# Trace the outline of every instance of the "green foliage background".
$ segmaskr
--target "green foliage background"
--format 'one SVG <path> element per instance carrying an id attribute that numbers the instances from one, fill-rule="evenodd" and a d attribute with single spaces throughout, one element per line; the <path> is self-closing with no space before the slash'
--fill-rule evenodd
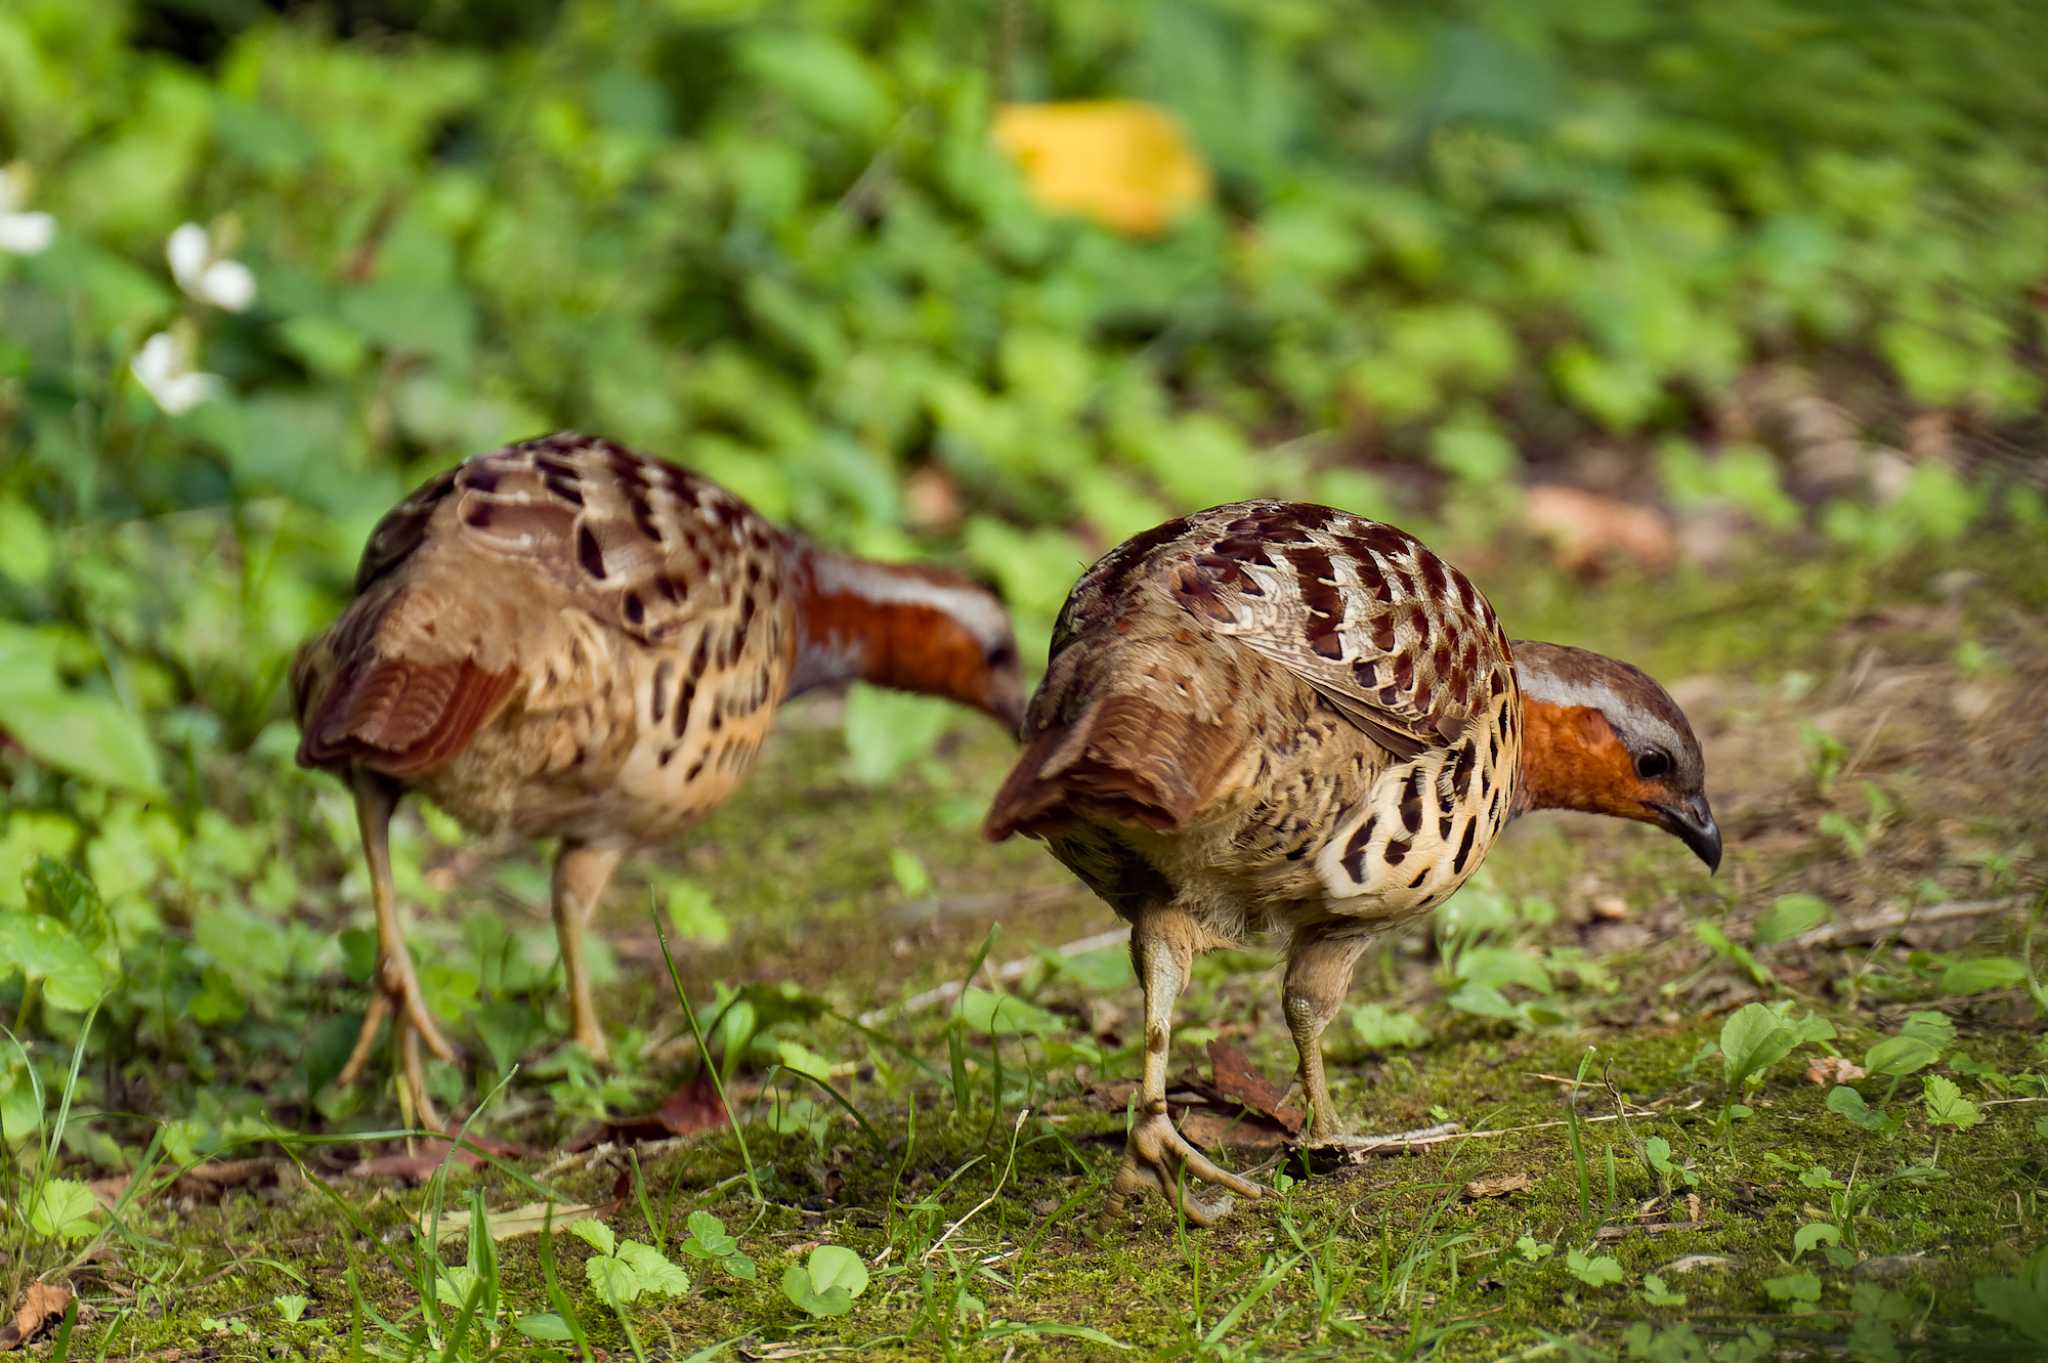
<path id="1" fill-rule="evenodd" d="M 370 0 L 268 6 L 253 0 L 10 0 L 0 8 L 0 160 L 24 167 L 58 234 L 42 254 L 0 257 L 0 615 L 0 918 L 27 946 L 0 966 L 0 1001 L 61 1039 L 109 983 L 115 1068 L 143 1053 L 184 1057 L 150 1082 L 200 1081 L 237 1052 L 290 1052 L 298 1025 L 276 1006 L 291 983 L 369 972 L 368 939 L 323 929 L 347 897 L 308 869 L 348 865 L 355 839 L 339 789 L 293 771 L 280 687 L 290 649 L 332 615 L 368 525 L 410 485 L 462 455 L 557 426 L 595 430 L 695 466 L 825 539 L 882 555 L 947 554 L 996 576 L 1038 641 L 1077 569 L 1104 545 L 1181 509 L 1260 492 L 1333 500 L 1469 544 L 1507 523 L 1523 469 L 1571 472 L 1586 449 L 1620 452 L 1629 488 L 1680 503 L 1732 501 L 1781 534 L 1812 530 L 1847 554 L 1896 555 L 1990 514 L 2041 519 L 2031 464 L 1922 464 L 1881 512 L 1860 487 L 1787 490 L 1769 453 L 1719 447 L 1719 414 L 1757 366 L 1794 359 L 1853 377 L 1888 420 L 1931 409 L 1986 450 L 2039 446 L 2048 171 L 2048 11 L 2022 0 L 1866 6 L 1845 0 L 1599 1 L 1578 4 L 1165 0 L 1112 4 L 705 0 L 482 5 Z M 1218 202 L 1154 240 L 1043 215 L 988 137 L 998 100 L 1150 98 L 1175 110 L 1218 173 Z M 192 220 L 256 274 L 256 305 L 230 314 L 183 296 L 165 268 L 165 237 Z M 223 395 L 173 417 L 151 401 L 129 361 L 164 328 L 189 338 Z M 485 925 L 472 956 L 428 971 L 441 999 L 513 987 Z M 960 518 L 917 516 L 904 489 L 918 470 L 941 470 L 965 507 Z M 432 902 L 415 861 L 402 891 Z M 27 1092 L 18 1055 L 0 1096 Z M 192 1130 L 232 1124 L 200 1103 Z"/>

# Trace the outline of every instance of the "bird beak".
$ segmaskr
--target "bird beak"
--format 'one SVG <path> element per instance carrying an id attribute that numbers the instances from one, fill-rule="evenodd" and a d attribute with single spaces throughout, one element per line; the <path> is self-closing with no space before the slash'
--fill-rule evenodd
<path id="1" fill-rule="evenodd" d="M 1653 805 L 1659 826 L 1683 841 L 1708 868 L 1711 874 L 1718 869 L 1722 856 L 1722 838 L 1709 804 L 1702 793 L 1679 806 Z"/>
<path id="2" fill-rule="evenodd" d="M 1026 701 L 1019 689 L 1008 689 L 994 699 L 989 708 L 989 713 L 1001 723 L 1008 734 L 1021 739 L 1023 725 L 1026 714 Z"/>

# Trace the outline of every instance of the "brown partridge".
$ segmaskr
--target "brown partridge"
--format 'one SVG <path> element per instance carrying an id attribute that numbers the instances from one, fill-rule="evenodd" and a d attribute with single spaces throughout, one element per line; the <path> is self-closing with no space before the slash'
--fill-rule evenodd
<path id="1" fill-rule="evenodd" d="M 424 1089 L 420 1042 L 445 1059 L 454 1055 L 422 1000 L 393 896 L 387 826 L 402 793 L 420 791 L 471 829 L 561 838 L 551 892 L 576 1041 L 600 1058 L 606 1053 L 580 947 L 582 927 L 626 851 L 675 836 L 728 797 L 746 775 L 783 700 L 814 687 L 854 678 L 960 701 L 1016 727 L 1023 697 L 1008 614 L 994 594 L 956 574 L 925 566 L 880 564 L 829 551 L 775 526 L 709 479 L 602 440 L 560 433 L 475 457 L 430 482 L 393 509 L 374 530 L 359 565 L 353 601 L 334 626 L 300 650 L 291 675 L 302 765 L 335 771 L 355 793 L 379 934 L 378 988 L 341 1081 L 355 1080 L 386 1017 L 394 1021 L 410 1104 L 424 1125 L 439 1125 Z"/>
<path id="2" fill-rule="evenodd" d="M 1339 1139 L 1319 1043 L 1370 937 L 1438 906 L 1478 867 L 1506 822 L 1532 808 L 1580 809 L 1653 823 L 1681 837 L 1712 869 L 1721 857 L 1698 745 L 1682 712 L 1651 678 L 1627 664 L 1571 647 L 1507 639 L 1489 603 L 1464 575 L 1398 528 L 1322 506 L 1260 500 L 1212 508 L 1137 535 L 1096 562 L 1073 589 L 1055 626 L 1047 673 L 1027 712 L 1024 747 L 984 826 L 990 838 L 1032 834 L 1132 925 L 1132 959 L 1144 993 L 1146 1036 L 1140 1110 L 1117 1182 L 1118 1196 L 1155 1189 L 1204 1225 L 1225 1213 L 1231 1200 L 1182 1197 L 1182 1175 L 1256 1198 L 1260 1189 L 1202 1156 L 1170 1123 L 1164 1097 L 1171 1010 L 1196 952 L 1272 932 L 1286 940 L 1283 1010 L 1299 1053 L 1299 1079 L 1311 1108 L 1310 1143 Z"/>

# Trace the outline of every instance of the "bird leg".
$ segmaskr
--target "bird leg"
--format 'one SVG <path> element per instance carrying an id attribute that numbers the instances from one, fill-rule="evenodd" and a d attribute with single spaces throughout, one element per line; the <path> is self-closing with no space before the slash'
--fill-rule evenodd
<path id="1" fill-rule="evenodd" d="M 582 931 L 621 859 L 622 849 L 565 839 L 555 863 L 552 890 L 552 909 L 569 993 L 572 1037 L 599 1063 L 608 1063 L 608 1047 L 591 996 L 583 948 Z"/>
<path id="2" fill-rule="evenodd" d="M 1337 1139 L 1343 1134 L 1328 1089 L 1320 1038 L 1344 1000 L 1356 961 L 1366 946 L 1365 938 L 1334 938 L 1317 936 L 1298 939 L 1290 952 L 1283 989 L 1283 1010 L 1299 1054 L 1298 1080 L 1311 1109 L 1307 1145 L 1325 1145 Z"/>
<path id="3" fill-rule="evenodd" d="M 1210 1226 L 1227 1214 L 1234 1203 L 1227 1195 L 1210 1202 L 1184 1193 L 1183 1178 L 1215 1184 L 1254 1200 L 1263 1194 L 1258 1186 L 1217 1166 L 1183 1137 L 1171 1122 L 1165 1097 L 1172 1008 L 1187 979 L 1198 930 L 1190 914 L 1174 907 L 1142 910 L 1133 927 L 1132 950 L 1134 965 L 1144 992 L 1145 1052 L 1138 1112 L 1114 1186 L 1113 1209 L 1121 1209 L 1131 1194 L 1159 1192 L 1195 1225 Z"/>
<path id="4" fill-rule="evenodd" d="M 343 1086 L 352 1085 L 363 1071 L 374 1043 L 387 1017 L 392 1020 L 406 1082 L 401 1092 L 402 1107 L 410 1106 L 405 1119 L 437 1131 L 443 1126 L 426 1092 L 420 1041 L 446 1062 L 457 1058 L 425 1004 L 405 940 L 393 886 L 388 839 L 389 824 L 398 800 L 399 789 L 375 774 L 359 770 L 351 777 L 377 925 L 379 952 L 374 993 L 353 1048 L 336 1082 Z"/>

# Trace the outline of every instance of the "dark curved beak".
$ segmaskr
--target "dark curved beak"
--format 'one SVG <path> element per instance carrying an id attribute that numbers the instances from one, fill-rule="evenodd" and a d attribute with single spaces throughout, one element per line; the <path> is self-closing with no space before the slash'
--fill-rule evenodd
<path id="1" fill-rule="evenodd" d="M 1717 870 L 1721 860 L 1723 847 L 1720 831 L 1705 796 L 1701 794 L 1680 805 L 1654 805 L 1661 827 L 1684 842 L 1707 867 L 1711 874 Z"/>
<path id="2" fill-rule="evenodd" d="M 989 712 L 1003 727 L 1010 736 L 1020 739 L 1028 703 L 1019 688 L 1012 688 L 997 696 L 990 705 Z"/>

